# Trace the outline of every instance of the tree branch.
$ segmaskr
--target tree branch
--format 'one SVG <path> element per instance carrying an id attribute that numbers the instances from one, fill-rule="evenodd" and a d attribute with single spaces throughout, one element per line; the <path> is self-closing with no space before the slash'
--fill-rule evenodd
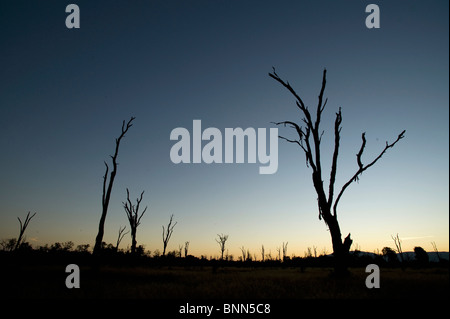
<path id="1" fill-rule="evenodd" d="M 20 231 L 19 236 L 16 243 L 15 250 L 19 248 L 24 234 L 27 227 L 32 218 L 36 215 L 36 211 L 30 218 L 30 211 L 29 211 L 23 224 L 21 220 L 19 217 L 17 217 L 19 221 L 20 225 Z"/>
<path id="2" fill-rule="evenodd" d="M 345 183 L 338 195 L 333 207 L 333 211 L 335 218 L 337 214 L 337 206 L 342 195 L 348 186 L 353 182 L 357 180 L 359 175 L 361 174 L 367 169 L 375 164 L 384 154 L 388 149 L 393 147 L 398 141 L 404 137 L 405 130 L 399 134 L 397 138 L 394 142 L 390 144 L 387 141 L 385 147 L 381 153 L 370 163 L 368 165 L 364 166 L 361 161 L 361 157 L 363 153 L 366 142 L 365 135 L 363 132 L 362 137 L 363 141 L 360 150 L 357 155 L 357 160 L 359 168 L 355 174 Z"/>
<path id="3" fill-rule="evenodd" d="M 335 179 L 337 168 L 337 163 L 340 141 L 340 133 L 341 129 L 340 127 L 342 120 L 341 108 L 340 107 L 338 113 L 336 113 L 335 126 L 335 143 L 332 161 L 332 163 L 330 175 L 329 194 L 328 199 L 328 204 L 330 208 L 333 200 Z"/>

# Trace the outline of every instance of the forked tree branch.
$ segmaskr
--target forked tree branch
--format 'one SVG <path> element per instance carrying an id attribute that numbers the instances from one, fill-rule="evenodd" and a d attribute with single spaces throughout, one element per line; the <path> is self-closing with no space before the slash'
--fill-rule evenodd
<path id="1" fill-rule="evenodd" d="M 335 142 L 333 156 L 332 161 L 332 165 L 330 175 L 329 193 L 328 198 L 328 205 L 330 208 L 333 200 L 334 190 L 335 179 L 337 170 L 337 162 L 339 150 L 340 142 L 340 135 L 341 127 L 340 127 L 342 120 L 341 108 L 340 107 L 338 113 L 336 113 L 335 126 Z"/>
<path id="2" fill-rule="evenodd" d="M 24 222 L 23 224 L 21 220 L 19 217 L 17 217 L 19 221 L 20 225 L 20 229 L 19 236 L 16 243 L 15 250 L 16 250 L 20 247 L 23 237 L 25 231 L 28 225 L 31 220 L 36 214 L 36 211 L 30 218 L 30 212 L 29 211 Z"/>
<path id="3" fill-rule="evenodd" d="M 130 232 L 128 231 L 124 233 L 124 232 L 126 228 L 126 227 L 125 225 L 122 229 L 121 225 L 119 228 L 119 232 L 118 237 L 116 244 L 116 252 L 118 249 L 118 247 L 124 236 Z"/>
<path id="4" fill-rule="evenodd" d="M 143 190 L 139 198 L 137 198 L 137 204 L 135 205 L 132 204 L 129 195 L 129 191 L 127 187 L 127 202 L 123 202 L 124 208 L 125 210 L 130 223 L 132 230 L 137 228 L 140 224 L 140 221 L 147 209 L 147 205 L 145 208 L 142 212 L 140 216 L 139 215 L 139 210 L 140 204 L 143 198 L 144 191 Z"/>
<path id="5" fill-rule="evenodd" d="M 359 179 L 358 175 L 360 175 L 366 170 L 370 167 L 374 165 L 384 154 L 388 149 L 393 147 L 398 141 L 404 137 L 405 130 L 403 130 L 398 136 L 394 142 L 390 144 L 386 141 L 386 145 L 382 152 L 371 162 L 367 165 L 363 166 L 361 159 L 366 144 L 365 133 L 362 133 L 362 144 L 360 149 L 356 156 L 357 157 L 357 161 L 359 168 L 355 174 L 344 184 L 333 206 L 333 212 L 334 216 L 337 216 L 337 206 L 342 195 L 348 186 L 353 182 Z"/>

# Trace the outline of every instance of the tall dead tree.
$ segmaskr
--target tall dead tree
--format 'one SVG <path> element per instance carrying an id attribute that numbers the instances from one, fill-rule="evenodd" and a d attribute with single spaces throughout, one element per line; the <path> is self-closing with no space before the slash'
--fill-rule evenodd
<path id="1" fill-rule="evenodd" d="M 30 213 L 29 211 L 24 222 L 22 223 L 21 219 L 18 217 L 17 217 L 19 221 L 20 225 L 20 229 L 19 236 L 16 243 L 14 250 L 20 249 L 19 248 L 22 243 L 24 233 L 28 225 L 31 220 L 36 214 L 36 211 L 30 218 Z"/>
<path id="2" fill-rule="evenodd" d="M 223 257 L 225 249 L 225 244 L 228 238 L 228 235 L 220 234 L 218 234 L 219 238 L 220 239 L 215 239 L 218 244 L 219 244 L 221 252 L 221 260 L 223 260 Z"/>
<path id="3" fill-rule="evenodd" d="M 140 220 L 148 208 L 146 206 L 139 217 L 139 210 L 141 201 L 143 197 L 144 192 L 143 190 L 141 194 L 139 199 L 138 197 L 134 206 L 130 200 L 129 191 L 127 187 L 127 202 L 122 202 L 130 224 L 132 241 L 131 251 L 132 255 L 136 253 L 136 249 L 137 243 L 136 238 L 137 228 L 140 224 Z"/>
<path id="4" fill-rule="evenodd" d="M 128 130 L 132 125 L 132 121 L 136 118 L 132 116 L 126 125 L 124 120 L 122 126 L 122 131 L 120 135 L 116 140 L 116 144 L 115 151 L 113 156 L 111 156 L 112 160 L 113 167 L 111 172 L 109 176 L 109 180 L 108 187 L 106 187 L 107 182 L 108 178 L 109 167 L 105 160 L 106 171 L 103 180 L 102 206 L 102 212 L 99 224 L 99 229 L 97 234 L 94 248 L 93 253 L 97 254 L 101 251 L 104 232 L 104 226 L 108 209 L 111 193 L 115 177 L 117 173 L 117 159 L 120 143 L 122 139 L 125 135 Z"/>
<path id="5" fill-rule="evenodd" d="M 177 223 L 176 221 L 174 225 L 172 225 L 173 217 L 174 216 L 173 213 L 170 217 L 170 218 L 166 231 L 163 225 L 162 227 L 163 229 L 162 235 L 163 243 L 163 256 L 165 256 L 166 249 L 171 236 L 173 232 L 173 229 Z"/>
<path id="6" fill-rule="evenodd" d="M 306 165 L 312 168 L 312 175 L 313 185 L 318 196 L 318 218 L 323 220 L 328 227 L 332 238 L 333 253 L 336 262 L 335 267 L 336 273 L 343 274 L 347 272 L 347 258 L 352 241 L 349 233 L 343 242 L 337 216 L 337 206 L 344 192 L 351 183 L 358 180 L 360 175 L 367 169 L 375 164 L 384 154 L 388 149 L 393 147 L 398 141 L 404 137 L 405 130 L 401 132 L 393 143 L 386 142 L 386 146 L 378 156 L 368 164 L 363 164 L 362 157 L 366 144 L 365 133 L 362 133 L 362 144 L 356 156 L 356 160 L 358 167 L 356 171 L 342 187 L 335 200 L 334 197 L 334 191 L 340 140 L 341 124 L 342 120 L 341 107 L 336 114 L 334 129 L 334 148 L 329 181 L 328 198 L 323 184 L 320 146 L 324 132 L 319 129 L 322 113 L 327 103 L 327 99 L 323 99 L 326 83 L 326 70 L 323 71 L 323 76 L 321 89 L 318 98 L 318 103 L 315 111 L 316 117 L 314 121 L 308 107 L 306 106 L 301 98 L 291 86 L 291 85 L 280 78 L 273 67 L 273 72 L 268 75 L 277 81 L 291 93 L 295 98 L 296 105 L 302 114 L 302 124 L 300 125 L 293 121 L 287 121 L 277 122 L 273 124 L 286 126 L 294 128 L 298 136 L 298 139 L 290 139 L 280 136 L 280 138 L 288 142 L 297 144 L 303 151 L 306 157 Z"/>

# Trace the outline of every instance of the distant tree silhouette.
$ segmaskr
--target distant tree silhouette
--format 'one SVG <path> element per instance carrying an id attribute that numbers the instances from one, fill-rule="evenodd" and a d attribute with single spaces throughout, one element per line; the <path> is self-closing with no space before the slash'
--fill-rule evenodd
<path id="1" fill-rule="evenodd" d="M 75 250 L 77 252 L 84 253 L 88 253 L 88 252 L 90 245 L 88 244 L 80 244 L 79 246 L 78 244 Z"/>
<path id="2" fill-rule="evenodd" d="M 16 246 L 17 240 L 16 238 L 12 238 L 8 239 L 5 239 L 1 240 L 0 245 L 1 249 L 4 251 L 8 251 L 10 252 L 14 250 Z"/>
<path id="3" fill-rule="evenodd" d="M 173 232 L 173 229 L 177 223 L 176 221 L 174 225 L 172 225 L 173 217 L 174 216 L 173 213 L 170 217 L 170 218 L 169 222 L 167 226 L 167 230 L 165 230 L 164 226 L 162 226 L 163 230 L 162 234 L 163 242 L 163 254 L 161 255 L 165 256 L 167 246 L 171 236 Z"/>
<path id="4" fill-rule="evenodd" d="M 395 251 L 389 247 L 384 247 L 382 250 L 382 254 L 384 258 L 385 258 L 388 263 L 393 263 L 398 262 L 398 260 L 397 255 Z"/>
<path id="5" fill-rule="evenodd" d="M 429 257 L 427 252 L 421 247 L 414 247 L 415 258 L 417 262 L 420 266 L 425 266 L 427 265 L 429 261 Z"/>
<path id="6" fill-rule="evenodd" d="M 137 227 L 140 225 L 140 221 L 147 209 L 146 206 L 139 217 L 139 210 L 141 201 L 143 197 L 144 192 L 143 190 L 141 194 L 139 199 L 138 197 L 134 206 L 131 201 L 129 195 L 129 191 L 127 187 L 127 202 L 123 202 L 123 205 L 128 218 L 130 224 L 132 241 L 131 251 L 132 255 L 136 253 L 137 240 L 136 242 Z"/>
<path id="7" fill-rule="evenodd" d="M 322 176 L 321 155 L 320 145 L 324 132 L 319 129 L 322 113 L 327 103 L 327 99 L 323 99 L 324 92 L 326 84 L 326 70 L 323 71 L 322 85 L 318 98 L 318 102 L 316 110 L 316 117 L 314 121 L 308 108 L 300 97 L 287 81 L 286 82 L 280 78 L 273 67 L 273 72 L 268 75 L 274 79 L 284 87 L 295 97 L 297 106 L 303 115 L 302 121 L 305 126 L 304 127 L 292 121 L 275 122 L 274 124 L 288 126 L 295 129 L 299 139 L 290 139 L 280 136 L 280 137 L 288 142 L 297 144 L 303 151 L 306 157 L 306 165 L 311 167 L 313 184 L 318 197 L 318 218 L 323 220 L 328 227 L 331 235 L 333 250 L 333 254 L 335 258 L 335 272 L 338 274 L 346 274 L 349 251 L 352 241 L 349 233 L 343 242 L 337 216 L 337 207 L 343 193 L 351 183 L 358 180 L 360 175 L 367 169 L 376 163 L 384 154 L 388 149 L 393 147 L 399 140 L 403 138 L 405 131 L 401 132 L 393 143 L 386 142 L 386 146 L 380 154 L 368 164 L 363 164 L 362 157 L 366 144 L 365 133 L 362 133 L 362 144 L 359 151 L 356 155 L 356 160 L 358 168 L 351 178 L 343 185 L 335 200 L 334 199 L 334 191 L 340 140 L 341 124 L 342 120 L 341 107 L 336 114 L 334 129 L 334 146 L 329 183 L 328 199 L 324 188 Z"/>
<path id="8" fill-rule="evenodd" d="M 216 242 L 219 244 L 221 252 L 221 260 L 223 260 L 223 257 L 225 249 L 225 244 L 228 238 L 228 235 L 221 234 L 217 234 L 218 237 L 219 235 L 219 239 L 216 239 Z"/>
<path id="9" fill-rule="evenodd" d="M 108 209 L 111 193 L 116 174 L 117 174 L 117 159 L 120 143 L 122 139 L 125 135 L 128 130 L 132 125 L 132 121 L 136 118 L 132 116 L 126 125 L 124 120 L 122 126 L 122 131 L 120 135 L 116 140 L 115 154 L 111 156 L 113 165 L 113 168 L 110 174 L 109 179 L 108 188 L 106 185 L 108 178 L 109 167 L 105 160 L 104 164 L 106 167 L 106 171 L 103 180 L 102 206 L 102 212 L 99 224 L 99 228 L 98 233 L 96 237 L 95 245 L 93 251 L 94 254 L 97 254 L 101 251 L 104 232 L 104 226 Z"/>
<path id="10" fill-rule="evenodd" d="M 23 236 L 28 225 L 31 220 L 36 214 L 36 211 L 30 218 L 30 213 L 29 211 L 23 223 L 19 217 L 17 217 L 19 221 L 20 225 L 20 229 L 19 236 L 16 242 L 16 244 L 14 250 L 18 250 L 21 245 L 23 240 Z"/>

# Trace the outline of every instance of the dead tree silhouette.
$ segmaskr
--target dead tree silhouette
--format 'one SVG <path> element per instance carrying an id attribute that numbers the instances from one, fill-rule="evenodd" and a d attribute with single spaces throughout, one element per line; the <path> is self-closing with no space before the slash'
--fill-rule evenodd
<path id="1" fill-rule="evenodd" d="M 216 235 L 219 236 L 219 239 L 216 239 L 216 242 L 219 244 L 221 252 L 221 260 L 223 260 L 223 257 L 225 249 L 225 244 L 228 238 L 228 235 L 220 234 Z"/>
<path id="2" fill-rule="evenodd" d="M 185 242 L 184 251 L 184 257 L 186 258 L 188 255 L 188 251 L 190 242 L 188 241 Z"/>
<path id="3" fill-rule="evenodd" d="M 433 247 L 433 249 L 437 256 L 438 262 L 441 262 L 441 258 L 439 254 L 439 252 L 437 248 L 436 244 L 434 241 L 432 242 L 431 243 Z"/>
<path id="4" fill-rule="evenodd" d="M 113 165 L 113 169 L 110 174 L 108 187 L 106 188 L 107 179 L 108 178 L 109 167 L 105 160 L 106 171 L 103 180 L 102 206 L 102 212 L 99 224 L 99 228 L 98 233 L 96 237 L 95 245 L 93 251 L 94 254 L 97 254 L 101 251 L 104 232 L 104 226 L 108 209 L 111 193 L 115 177 L 117 173 L 117 159 L 120 143 L 122 139 L 128 130 L 132 125 L 132 121 L 136 118 L 132 116 L 126 125 L 124 120 L 122 126 L 122 131 L 120 135 L 116 140 L 115 154 L 111 156 Z"/>
<path id="5" fill-rule="evenodd" d="M 395 244 L 397 253 L 399 254 L 400 258 L 400 260 L 403 266 L 404 261 L 402 247 L 402 242 L 400 238 L 399 237 L 398 232 L 395 238 L 392 234 L 391 237 Z"/>
<path id="6" fill-rule="evenodd" d="M 132 255 L 136 253 L 137 240 L 136 242 L 137 227 L 140 225 L 140 221 L 147 209 L 146 206 L 139 217 L 139 210 L 141 201 L 143 197 L 144 192 L 143 190 L 139 198 L 137 198 L 136 206 L 132 204 L 130 199 L 129 191 L 127 187 L 127 202 L 123 202 L 123 205 L 128 218 L 130 224 L 132 241 L 131 251 Z"/>
<path id="7" fill-rule="evenodd" d="M 323 219 L 325 223 L 328 227 L 332 238 L 333 254 L 335 258 L 335 274 L 347 274 L 347 261 L 352 240 L 349 233 L 343 242 L 337 216 L 337 206 L 344 192 L 351 183 L 358 180 L 360 175 L 367 169 L 375 164 L 384 154 L 388 149 L 393 147 L 398 141 L 404 137 L 405 130 L 400 133 L 395 141 L 390 144 L 386 141 L 386 145 L 383 150 L 373 161 L 366 165 L 363 164 L 362 157 L 366 144 L 365 133 L 362 133 L 362 144 L 359 151 L 356 155 L 358 169 L 342 187 L 335 201 L 334 198 L 334 191 L 340 140 L 341 124 L 342 120 L 341 107 L 336 114 L 334 129 L 334 148 L 329 182 L 328 199 L 323 184 L 322 173 L 320 145 L 324 131 L 320 131 L 319 127 L 322 113 L 327 103 L 327 99 L 323 100 L 323 96 L 326 84 L 326 68 L 323 72 L 322 86 L 318 98 L 318 103 L 316 111 L 316 119 L 314 121 L 308 108 L 300 97 L 287 81 L 286 82 L 280 78 L 273 67 L 273 72 L 268 75 L 277 81 L 291 93 L 295 98 L 296 105 L 303 115 L 302 121 L 305 126 L 302 126 L 292 121 L 273 122 L 277 125 L 288 126 L 295 129 L 299 139 L 290 139 L 280 136 L 279 137 L 291 143 L 297 144 L 303 151 L 306 157 L 306 165 L 312 168 L 312 175 L 313 185 L 318 196 L 318 201 L 319 219 Z"/>
<path id="8" fill-rule="evenodd" d="M 285 261 L 287 257 L 287 248 L 288 242 L 286 242 L 286 245 L 283 241 L 282 245 L 283 259 L 281 260 Z"/>
<path id="9" fill-rule="evenodd" d="M 119 232 L 116 244 L 115 250 L 118 251 L 118 248 L 120 243 L 125 235 L 129 233 L 129 231 L 125 232 L 124 234 L 124 232 L 126 228 L 126 227 L 125 225 L 122 229 L 121 225 L 119 228 Z"/>
<path id="10" fill-rule="evenodd" d="M 19 221 L 20 225 L 20 229 L 19 236 L 16 243 L 14 250 L 20 249 L 19 248 L 22 243 L 24 233 L 28 225 L 31 220 L 36 214 L 36 211 L 30 218 L 30 213 L 29 211 L 24 222 L 22 223 L 21 219 L 18 217 L 17 217 Z"/>
<path id="11" fill-rule="evenodd" d="M 162 234 L 163 242 L 163 256 L 165 256 L 166 249 L 174 228 L 177 223 L 176 221 L 172 227 L 173 216 L 175 215 L 171 214 L 169 222 L 167 226 L 167 230 L 166 232 L 164 226 L 162 226 L 163 230 Z"/>

